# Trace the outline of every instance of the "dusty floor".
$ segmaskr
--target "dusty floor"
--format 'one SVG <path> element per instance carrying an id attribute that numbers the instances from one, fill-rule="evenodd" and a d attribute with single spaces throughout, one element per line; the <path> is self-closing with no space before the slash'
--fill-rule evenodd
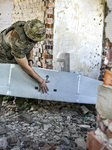
<path id="1" fill-rule="evenodd" d="M 15 104 L 15 100 L 14 98 L 9 101 L 7 101 L 7 97 L 3 103 L 2 111 L 2 115 L 0 119 L 0 149 L 7 150 L 41 150 L 79 150 L 86 150 L 86 143 L 87 133 L 92 130 L 96 129 L 96 112 L 95 105 L 76 104 L 72 103 L 56 102 L 52 101 L 34 100 L 20 99 L 16 100 L 16 106 Z"/>

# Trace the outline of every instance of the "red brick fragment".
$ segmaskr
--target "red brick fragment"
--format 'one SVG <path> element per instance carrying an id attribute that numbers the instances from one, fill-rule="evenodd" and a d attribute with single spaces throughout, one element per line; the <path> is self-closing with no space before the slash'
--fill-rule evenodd
<path id="1" fill-rule="evenodd" d="M 45 53 L 42 57 L 45 59 L 53 59 L 53 55 L 45 55 Z"/>
<path id="2" fill-rule="evenodd" d="M 112 138 L 112 132 L 108 129 L 107 128 L 106 133 L 107 138 Z"/>
<path id="3" fill-rule="evenodd" d="M 112 150 L 104 141 L 98 139 L 96 135 L 95 136 L 94 131 L 92 131 L 88 133 L 87 142 L 87 146 L 88 150 L 102 150 L 100 149 L 107 150 Z"/>
<path id="4" fill-rule="evenodd" d="M 53 9 L 47 9 L 46 12 L 46 14 L 53 14 Z"/>
<path id="5" fill-rule="evenodd" d="M 53 41 L 49 41 L 49 44 L 52 45 L 53 45 Z"/>
<path id="6" fill-rule="evenodd" d="M 48 28 L 53 28 L 53 24 L 45 24 L 45 27 Z"/>
<path id="7" fill-rule="evenodd" d="M 54 3 L 49 3 L 48 2 L 47 7 L 54 8 Z"/>
<path id="8" fill-rule="evenodd" d="M 54 14 L 47 14 L 47 18 L 54 18 Z"/>
<path id="9" fill-rule="evenodd" d="M 47 18 L 46 21 L 46 23 L 51 24 L 53 24 L 54 20 L 51 18 Z"/>
<path id="10" fill-rule="evenodd" d="M 52 39 L 53 38 L 53 34 L 46 34 L 46 38 L 48 38 Z"/>
<path id="11" fill-rule="evenodd" d="M 52 69 L 53 68 L 52 64 L 49 64 L 49 65 L 45 63 L 42 63 L 43 66 L 41 67 L 48 69 Z"/>

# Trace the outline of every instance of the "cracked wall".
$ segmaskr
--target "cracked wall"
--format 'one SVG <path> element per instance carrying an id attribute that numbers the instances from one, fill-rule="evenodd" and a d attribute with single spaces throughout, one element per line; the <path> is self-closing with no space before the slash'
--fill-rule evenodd
<path id="1" fill-rule="evenodd" d="M 12 21 L 11 23 L 11 15 L 13 8 L 13 0 L 0 0 L 0 31 L 1 31 L 11 25 Z"/>
<path id="2" fill-rule="evenodd" d="M 99 0 L 84 0 L 86 1 L 78 0 L 56 0 L 55 3 L 55 13 L 54 34 L 54 46 L 53 55 L 54 59 L 53 61 L 54 69 L 56 69 L 56 58 L 59 52 L 65 52 L 70 53 L 70 70 L 80 71 L 84 73 L 87 76 L 94 78 L 98 78 L 98 77 L 100 73 L 101 60 L 102 48 L 103 26 L 104 18 L 104 5 L 103 1 Z"/>
<path id="3" fill-rule="evenodd" d="M 106 13 L 107 13 L 106 17 L 105 18 L 105 26 L 106 24 L 105 29 L 105 38 L 107 38 L 111 41 L 109 42 L 112 42 L 112 0 L 105 0 L 105 1 L 107 4 L 107 9 L 108 9 Z"/>

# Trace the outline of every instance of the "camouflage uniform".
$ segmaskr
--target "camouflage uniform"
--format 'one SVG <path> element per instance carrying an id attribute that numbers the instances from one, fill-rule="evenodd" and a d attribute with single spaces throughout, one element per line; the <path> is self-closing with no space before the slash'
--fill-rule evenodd
<path id="1" fill-rule="evenodd" d="M 28 38 L 25 33 L 23 27 L 24 29 L 23 22 L 20 21 L 14 24 L 10 27 L 6 29 L 0 33 L 0 63 L 16 63 L 16 60 L 15 62 L 14 57 L 19 58 L 24 58 L 25 56 L 29 57 L 29 53 L 33 48 L 36 43 L 36 42 L 33 41 Z M 25 22 L 24 23 L 25 25 Z"/>
<path id="2" fill-rule="evenodd" d="M 24 58 L 26 55 L 27 59 L 30 57 L 30 52 L 33 48 L 35 44 L 39 41 L 40 41 L 44 40 L 46 36 L 45 33 L 45 27 L 42 23 L 42 22 L 36 19 L 33 19 L 33 20 L 25 22 L 26 21 L 19 21 L 13 24 L 8 28 L 4 30 L 0 33 L 0 63 L 16 63 L 14 57 L 19 58 Z M 1 109 L 1 105 L 3 97 L 4 96 L 0 96 L 0 107 Z"/>

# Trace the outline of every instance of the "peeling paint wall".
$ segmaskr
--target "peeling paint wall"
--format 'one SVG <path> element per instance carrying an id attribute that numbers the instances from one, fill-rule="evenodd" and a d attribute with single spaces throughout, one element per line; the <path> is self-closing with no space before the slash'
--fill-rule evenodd
<path id="1" fill-rule="evenodd" d="M 10 26 L 11 24 L 11 16 L 13 8 L 13 0 L 0 0 L 0 31 L 1 31 L 6 28 Z"/>
<path id="2" fill-rule="evenodd" d="M 24 21 L 22 20 L 26 21 L 37 18 L 43 22 L 44 22 L 44 13 L 43 9 L 44 5 L 44 1 L 40 0 L 13 0 L 14 2 L 14 7 L 12 15 L 12 21 L 15 22 L 19 20 L 20 21 Z"/>
<path id="3" fill-rule="evenodd" d="M 56 69 L 56 58 L 59 52 L 66 52 L 70 53 L 70 70 L 80 71 L 84 73 L 87 76 L 94 78 L 98 78 L 98 77 L 100 73 L 101 60 L 102 44 L 103 33 L 104 15 L 104 4 L 103 0 L 74 0 L 55 0 L 55 12 L 54 33 L 54 44 L 53 57 L 53 61 L 54 69 Z"/>
<path id="4" fill-rule="evenodd" d="M 109 39 L 111 43 L 112 41 L 112 0 L 105 0 L 105 1 L 107 4 L 108 10 L 107 15 L 105 19 L 106 26 L 105 29 L 105 37 Z"/>

